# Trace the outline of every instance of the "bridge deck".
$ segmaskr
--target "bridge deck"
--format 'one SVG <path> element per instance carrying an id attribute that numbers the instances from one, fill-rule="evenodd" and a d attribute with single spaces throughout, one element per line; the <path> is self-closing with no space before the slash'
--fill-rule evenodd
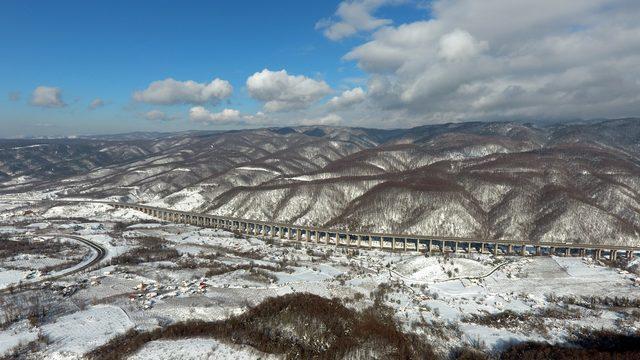
<path id="1" fill-rule="evenodd" d="M 425 245 L 422 250 L 432 251 L 435 245 L 439 251 L 446 251 L 447 244 L 454 251 L 461 249 L 468 251 L 475 249 L 474 245 L 479 245 L 479 251 L 484 252 L 485 247 L 490 247 L 495 254 L 501 252 L 506 253 L 523 254 L 528 253 L 527 248 L 532 246 L 537 254 L 541 254 L 543 248 L 555 253 L 559 249 L 565 249 L 565 254 L 570 255 L 578 251 L 582 257 L 590 250 L 596 258 L 602 257 L 602 252 L 609 252 L 611 260 L 616 259 L 618 252 L 624 252 L 627 257 L 633 257 L 635 253 L 640 252 L 640 247 L 594 244 L 552 243 L 533 243 L 526 241 L 507 239 L 483 239 L 472 237 L 455 237 L 397 233 L 382 233 L 355 231 L 270 222 L 182 211 L 132 203 L 104 202 L 115 207 L 134 209 L 165 220 L 188 223 L 204 226 L 219 227 L 247 234 L 300 241 L 308 241 L 323 242 L 327 244 L 371 248 L 374 241 L 380 245 L 375 248 L 421 251 L 421 244 Z M 391 243 L 391 247 L 385 246 L 385 243 Z M 513 251 L 515 247 L 520 251 Z M 506 247 L 506 251 L 501 250 Z"/>

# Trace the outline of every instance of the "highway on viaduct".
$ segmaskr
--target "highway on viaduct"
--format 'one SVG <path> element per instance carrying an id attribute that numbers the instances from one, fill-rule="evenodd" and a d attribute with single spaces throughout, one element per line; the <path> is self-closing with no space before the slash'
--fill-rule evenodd
<path id="1" fill-rule="evenodd" d="M 219 228 L 243 235 L 310 243 L 367 249 L 379 249 L 391 251 L 406 251 L 452 253 L 464 252 L 469 253 L 491 253 L 495 255 L 538 255 L 591 256 L 597 259 L 615 260 L 622 256 L 630 259 L 640 254 L 640 246 L 575 243 L 534 243 L 520 240 L 504 239 L 485 239 L 473 237 L 455 237 L 412 234 L 403 234 L 381 233 L 326 228 L 246 219 L 192 212 L 156 207 L 142 204 L 78 199 L 52 199 L 45 202 L 62 203 L 96 203 L 105 204 L 122 209 L 129 209 L 139 211 L 163 221 L 188 224 L 204 227 Z M 0 198 L 0 201 L 20 201 L 29 202 L 35 200 Z"/>
<path id="2" fill-rule="evenodd" d="M 277 238 L 285 240 L 369 249 L 380 249 L 394 251 L 407 251 L 452 253 L 463 252 L 493 253 L 495 255 L 541 255 L 560 254 L 566 256 L 592 256 L 597 259 L 605 258 L 615 260 L 622 255 L 629 259 L 640 253 L 640 247 L 593 244 L 545 243 L 534 243 L 505 239 L 491 240 L 478 238 L 435 236 L 411 234 L 398 234 L 365 232 L 298 225 L 246 219 L 182 211 L 132 203 L 100 202 L 119 208 L 136 210 L 164 221 L 189 224 L 198 226 L 224 229 L 240 234 L 268 238 Z"/>

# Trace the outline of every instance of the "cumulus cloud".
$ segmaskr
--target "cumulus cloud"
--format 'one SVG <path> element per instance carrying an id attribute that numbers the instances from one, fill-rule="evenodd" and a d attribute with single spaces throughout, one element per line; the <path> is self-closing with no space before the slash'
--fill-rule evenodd
<path id="1" fill-rule="evenodd" d="M 439 42 L 439 55 L 446 60 L 453 61 L 467 60 L 474 57 L 487 48 L 486 42 L 478 42 L 466 31 L 458 29 L 442 36 Z"/>
<path id="2" fill-rule="evenodd" d="M 550 0 L 524 0 L 515 2 L 510 0 L 437 0 L 431 3 L 431 19 L 381 28 L 374 32 L 371 39 L 349 51 L 343 58 L 356 62 L 369 76 L 366 96 L 383 111 L 402 112 L 408 117 L 434 122 L 476 119 L 523 118 L 584 118 L 634 116 L 640 113 L 640 25 L 640 1 L 588 0 L 577 2 L 566 2 Z"/>
<path id="3" fill-rule="evenodd" d="M 333 18 L 322 19 L 316 25 L 316 29 L 323 29 L 323 34 L 331 40 L 336 41 L 356 34 L 362 31 L 372 31 L 383 26 L 392 24 L 391 19 L 383 19 L 377 18 L 372 15 L 381 6 L 404 2 L 399 0 L 348 0 L 340 3 L 335 13 Z"/>
<path id="4" fill-rule="evenodd" d="M 66 103 L 62 99 L 62 89 L 55 87 L 39 86 L 34 89 L 32 93 L 30 103 L 31 105 L 40 107 L 57 108 L 66 106 Z"/>
<path id="5" fill-rule="evenodd" d="M 212 124 L 227 124 L 241 121 L 242 119 L 241 115 L 239 111 L 234 109 L 228 109 L 226 108 L 219 112 L 214 113 L 201 106 L 192 107 L 189 111 L 189 115 L 190 119 L 194 121 Z"/>
<path id="6" fill-rule="evenodd" d="M 342 123 L 342 117 L 336 114 L 331 113 L 320 117 L 307 119 L 309 118 L 303 119 L 300 123 L 303 125 L 328 125 L 326 126 L 334 125 L 338 125 Z"/>
<path id="7" fill-rule="evenodd" d="M 176 119 L 176 117 L 167 115 L 165 112 L 158 110 L 152 110 L 143 114 L 143 117 L 148 120 L 155 121 L 171 121 Z"/>
<path id="8" fill-rule="evenodd" d="M 203 104 L 207 103 L 216 104 L 221 100 L 230 96 L 233 92 L 233 88 L 229 82 L 217 78 L 209 83 L 199 83 L 191 80 L 185 81 L 180 81 L 170 78 L 153 82 L 144 90 L 134 92 L 133 99 L 139 102 L 164 105 L 179 104 Z"/>
<path id="9" fill-rule="evenodd" d="M 88 107 L 90 110 L 94 110 L 99 108 L 105 105 L 105 103 L 102 99 L 98 98 L 94 98 L 90 103 Z"/>
<path id="10" fill-rule="evenodd" d="M 350 107 L 356 104 L 360 103 L 366 99 L 366 93 L 361 87 L 357 87 L 352 89 L 344 91 L 338 96 L 332 98 L 327 102 L 330 106 L 338 109 L 342 109 Z"/>
<path id="11" fill-rule="evenodd" d="M 331 88 L 323 81 L 316 80 L 300 75 L 289 75 L 286 70 L 274 71 L 266 69 L 255 73 L 247 79 L 246 83 L 247 89 L 251 97 L 264 102 L 264 110 L 270 112 L 285 111 L 295 109 L 302 109 L 308 107 L 325 96 L 331 93 Z"/>

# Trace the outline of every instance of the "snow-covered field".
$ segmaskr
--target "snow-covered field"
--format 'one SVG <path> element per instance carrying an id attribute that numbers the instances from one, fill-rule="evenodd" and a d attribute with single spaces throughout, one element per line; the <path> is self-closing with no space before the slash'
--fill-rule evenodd
<path id="1" fill-rule="evenodd" d="M 107 342 L 113 337 L 124 333 L 129 329 L 133 328 L 134 324 L 120 307 L 107 305 L 98 305 L 85 310 L 76 312 L 59 318 L 54 322 L 42 326 L 42 332 L 51 342 L 45 352 L 48 359 L 64 359 L 79 358 L 88 351 Z"/>
<path id="2" fill-rule="evenodd" d="M 491 349 L 499 349 L 513 342 L 531 340 L 562 342 L 573 328 L 640 330 L 639 318 L 628 316 L 630 309 L 599 306 L 590 308 L 578 304 L 583 297 L 615 297 L 640 300 L 639 275 L 584 258 L 546 257 L 494 257 L 488 254 L 462 254 L 447 256 L 372 250 L 350 250 L 321 245 L 236 237 L 229 232 L 186 225 L 152 222 L 149 216 L 130 210 L 116 210 L 103 204 L 80 204 L 33 207 L 33 213 L 25 214 L 23 208 L 0 203 L 3 213 L 0 233 L 10 237 L 51 233 L 79 235 L 107 249 L 107 256 L 97 268 L 60 279 L 17 294 L 0 294 L 2 304 L 19 302 L 21 294 L 55 300 L 58 305 L 50 308 L 40 320 L 30 321 L 20 317 L 0 325 L 0 356 L 24 349 L 27 343 L 36 344 L 28 349 L 43 358 L 58 359 L 77 358 L 129 330 L 148 331 L 186 320 L 216 321 L 240 314 L 269 297 L 305 292 L 328 298 L 340 298 L 346 306 L 359 310 L 372 306 L 374 294 L 384 290 L 383 302 L 394 310 L 396 320 L 402 329 L 423 336 L 440 354 L 477 339 Z M 150 341 L 130 358 L 138 359 L 272 358 L 248 346 L 238 346 L 210 338 Z M 469 317 L 503 313 L 506 309 L 519 314 L 532 314 L 542 322 L 543 327 L 532 328 L 527 323 L 487 324 Z M 32 271 L 21 262 L 21 270 L 0 268 L 0 288 L 19 281 Z M 447 342 L 433 334 L 434 327 L 443 327 Z M 561 312 L 565 317 L 537 315 L 549 309 Z M 10 307 L 3 306 L 1 311 L 6 316 Z M 630 269 L 639 265 L 637 261 L 629 264 Z"/>
<path id="3" fill-rule="evenodd" d="M 194 338 L 196 339 L 174 340 L 161 340 L 153 341 L 144 346 L 141 350 L 129 359 L 133 360 L 206 360 L 223 359 L 236 360 L 257 358 L 266 360 L 281 358 L 272 355 L 259 352 L 249 347 L 243 347 L 235 345 L 228 345 L 212 339 Z"/>

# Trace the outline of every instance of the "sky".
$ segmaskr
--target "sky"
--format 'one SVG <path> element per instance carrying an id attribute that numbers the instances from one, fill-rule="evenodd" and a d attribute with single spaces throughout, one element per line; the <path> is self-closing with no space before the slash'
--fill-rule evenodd
<path id="1" fill-rule="evenodd" d="M 470 0 L 226 1 L 79 1 L 40 1 L 4 0 L 0 4 L 0 137 L 63 136 L 149 131 L 217 130 L 274 126 L 329 125 L 399 128 L 446 122 L 504 120 L 567 120 L 640 116 L 640 3 L 636 0 L 592 0 L 570 1 L 544 0 Z"/>

